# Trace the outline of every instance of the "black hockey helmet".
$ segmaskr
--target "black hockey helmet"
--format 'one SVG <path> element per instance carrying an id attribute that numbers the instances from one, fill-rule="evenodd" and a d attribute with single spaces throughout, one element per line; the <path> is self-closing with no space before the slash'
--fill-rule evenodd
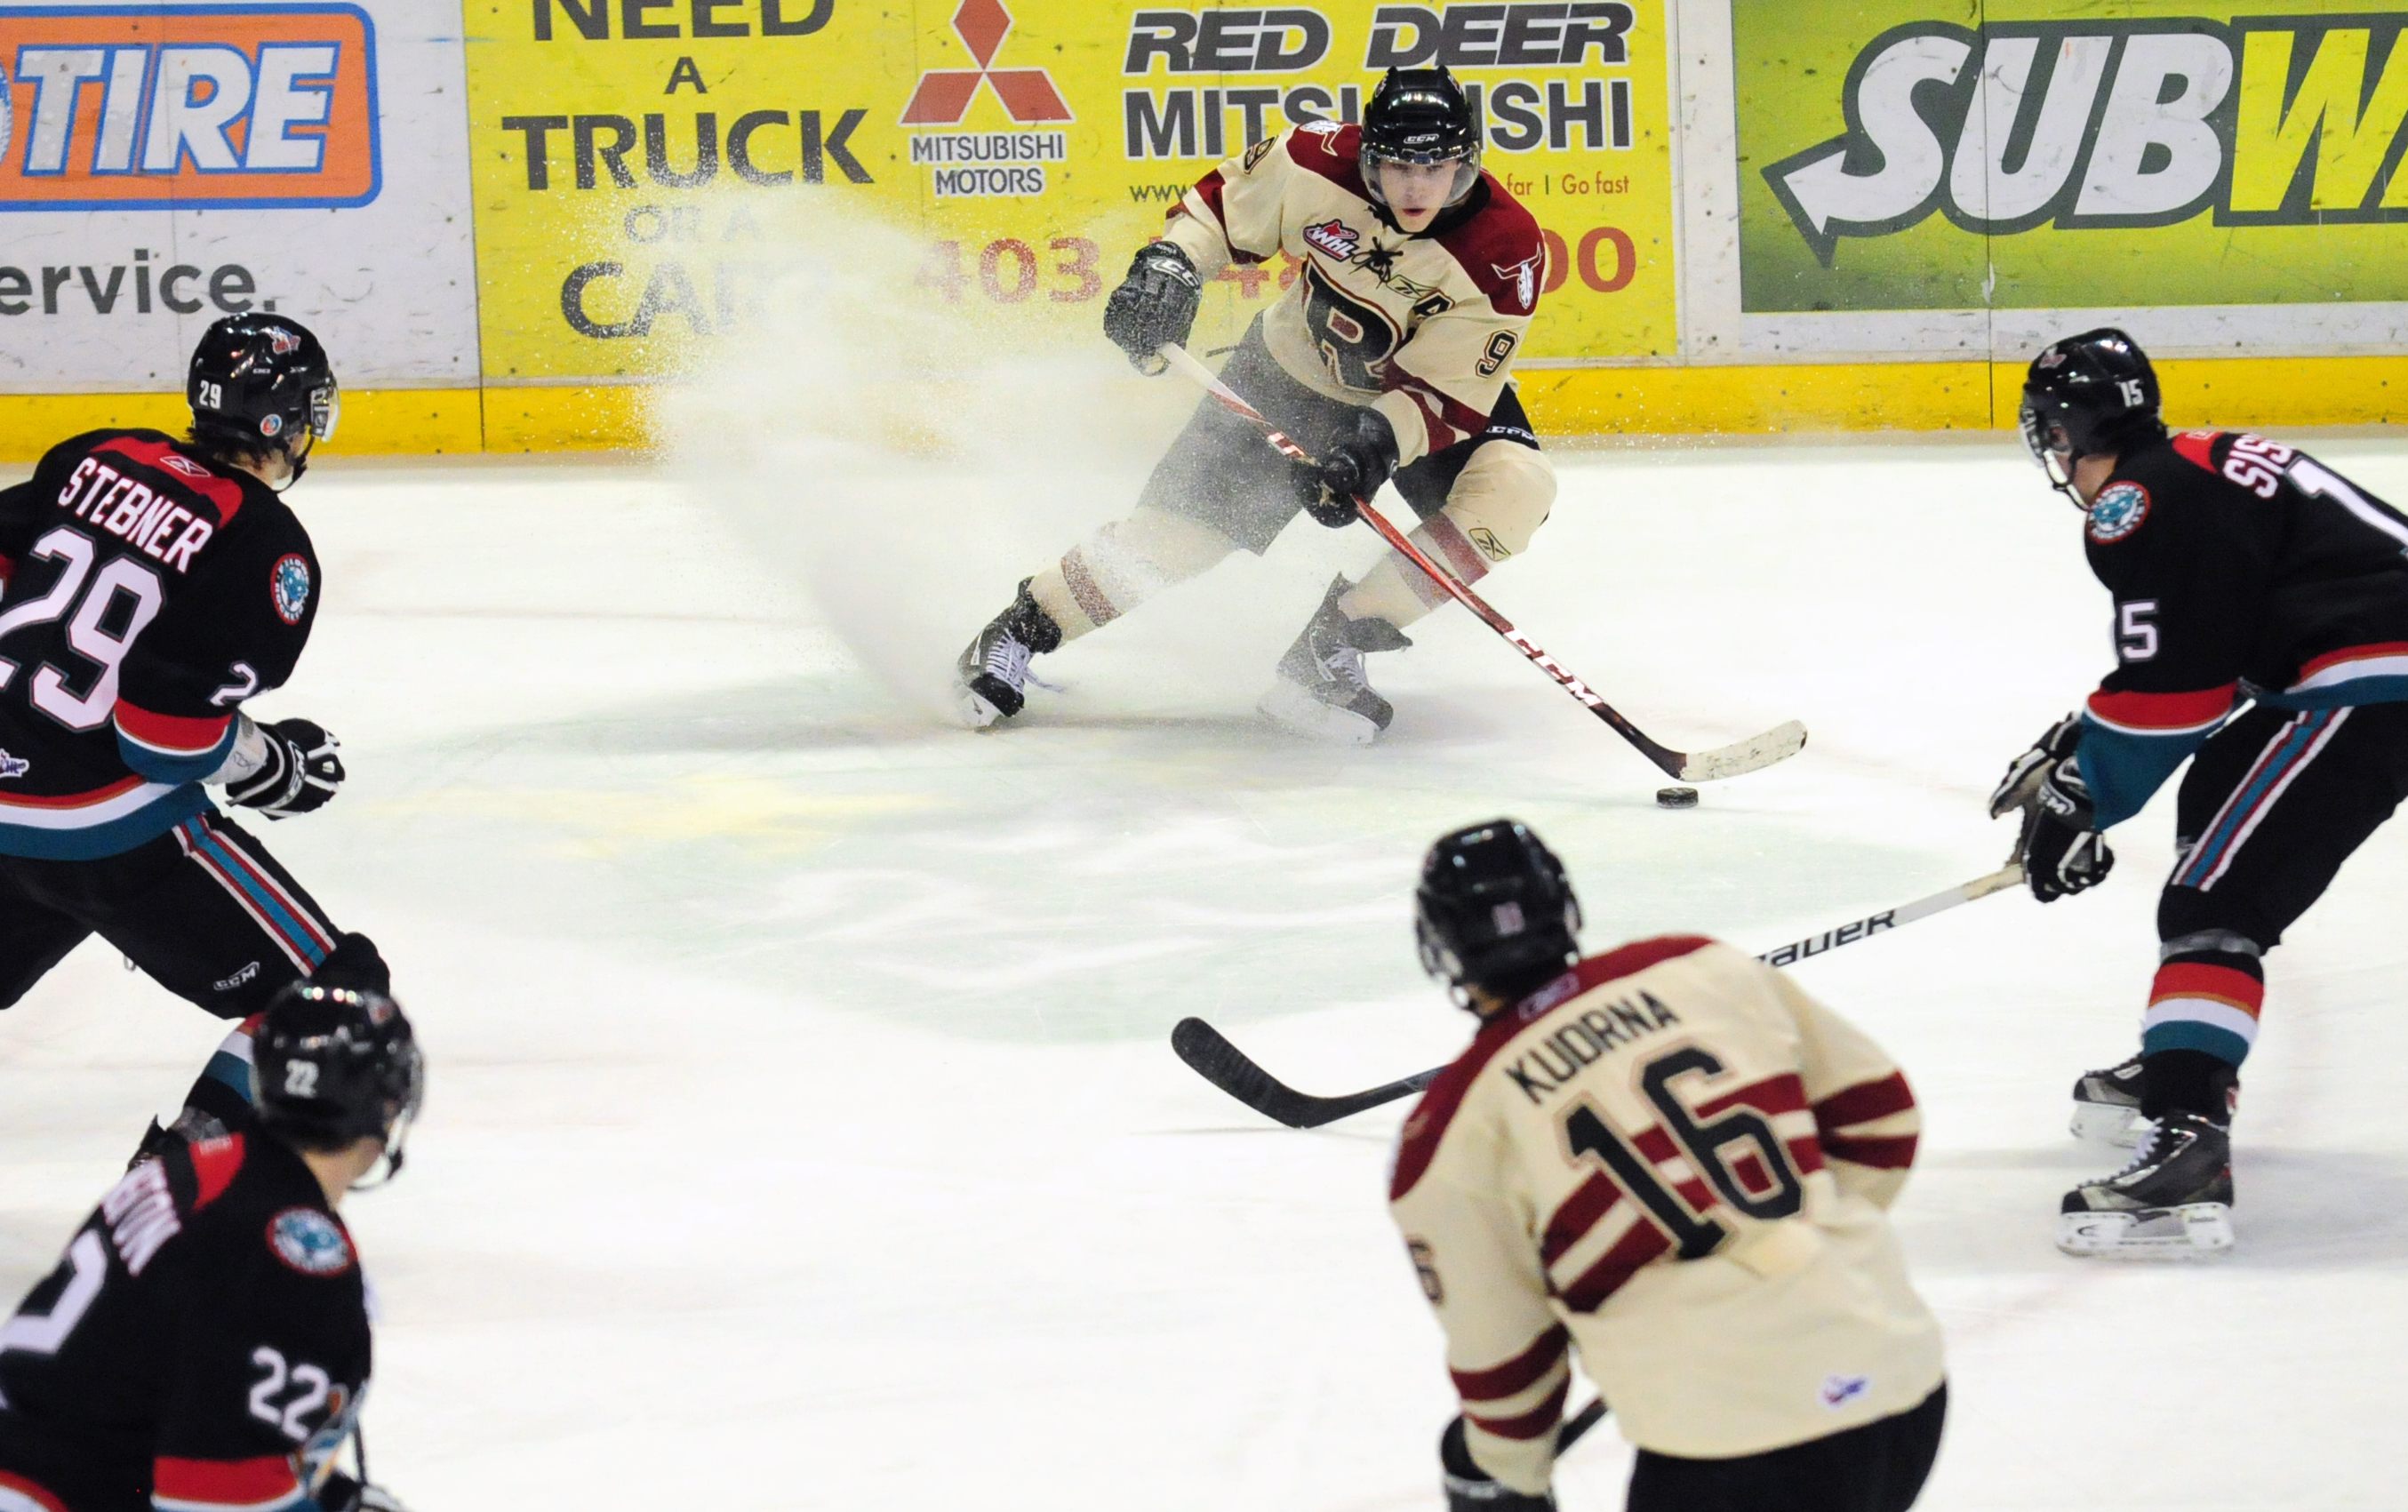
<path id="1" fill-rule="evenodd" d="M 295 445 L 304 430 L 319 443 L 333 439 L 339 417 L 339 392 L 325 352 L 314 335 L 298 323 L 278 315 L 251 312 L 219 319 L 204 333 L 192 357 L 186 395 L 194 414 L 194 438 L 206 445 L 221 445 L 250 451 L 281 450 L 299 474 L 305 464 L 307 449 Z"/>
<path id="2" fill-rule="evenodd" d="M 2023 439 L 2053 486 L 2086 508 L 2071 490 L 2070 465 L 2087 455 L 2118 451 L 2139 440 L 2162 439 L 2167 431 L 2160 416 L 2161 392 L 2154 368 L 2136 342 L 2121 329 L 2103 327 L 2059 339 L 2042 351 L 2028 369 L 2020 414 Z"/>
<path id="3" fill-rule="evenodd" d="M 1474 986 L 1509 999 L 1535 989 L 1562 970 L 1577 952 L 1575 934 L 1582 925 L 1581 910 L 1561 861 L 1527 827 L 1515 820 L 1501 818 L 1456 830 L 1437 840 L 1426 857 L 1416 895 L 1416 934 L 1423 969 L 1459 989 Z"/>
<path id="4" fill-rule="evenodd" d="M 390 1174 L 399 1172 L 406 1129 L 423 1098 L 423 1061 L 409 1023 L 393 999 L 379 991 L 303 981 L 286 987 L 270 1002 L 253 1034 L 252 1094 L 255 1112 L 262 1128 L 304 1147 L 331 1148 L 371 1137 L 385 1142 Z"/>
<path id="5" fill-rule="evenodd" d="M 1387 203 L 1376 167 L 1381 161 L 1416 165 L 1456 164 L 1455 176 L 1444 203 L 1449 207 L 1460 202 L 1479 180 L 1482 143 L 1478 123 L 1465 90 L 1446 68 L 1405 70 L 1391 67 L 1375 89 L 1363 112 L 1360 153 L 1365 185 L 1372 199 L 1385 209 Z"/>

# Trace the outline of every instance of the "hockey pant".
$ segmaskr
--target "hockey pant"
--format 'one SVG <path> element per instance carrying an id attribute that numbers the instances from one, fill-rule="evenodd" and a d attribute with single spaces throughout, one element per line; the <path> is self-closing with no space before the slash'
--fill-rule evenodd
<path id="1" fill-rule="evenodd" d="M 1258 427 L 1206 399 L 1156 468 L 1130 518 L 1108 525 L 1034 578 L 1031 594 L 1069 641 L 1109 623 L 1163 588 L 1201 573 L 1239 548 L 1261 554 L 1304 507 L 1296 467 L 1266 443 Z M 1553 507 L 1556 481 L 1513 391 L 1508 387 L 1483 433 L 1399 469 L 1394 482 L 1423 523 L 1412 534 L 1415 543 L 1468 583 L 1524 549 Z M 1356 406 L 1318 395 L 1289 377 L 1264 348 L 1256 326 L 1222 372 L 1226 382 L 1308 451 L 1319 454 L 1349 422 Z M 1340 599 L 1349 617 L 1379 617 L 1401 627 L 1444 601 L 1445 595 L 1416 568 L 1391 553 Z"/>
<path id="2" fill-rule="evenodd" d="M 1641 1449 L 1637 1456 L 1627 1502 L 1627 1512 L 1905 1512 L 1913 1506 L 1936 1460 L 1945 1416 L 1947 1391 L 1944 1383 L 1915 1408 L 1846 1431 L 1763 1453 L 1716 1460 L 1678 1458 Z"/>
<path id="3" fill-rule="evenodd" d="M 2348 857 L 2389 817 L 2408 792 L 2408 704 L 2387 703 L 2301 713 L 2257 705 L 2218 730 L 2196 755 L 2178 792 L 2178 858 L 2159 903 L 2160 962 L 2143 1026 L 2143 1054 L 2194 1050 L 2238 1068 L 2254 1044 L 2264 991 L 2263 956 L 2326 890 Z"/>
<path id="4" fill-rule="evenodd" d="M 241 1021 L 261 1011 L 282 987 L 312 974 L 344 940 L 316 902 L 259 842 L 221 814 L 204 814 L 117 856 L 76 862 L 0 857 L 0 1010 L 12 1006 L 79 943 L 95 934 L 161 986 L 221 1018 Z M 228 1125 L 249 1106 L 249 1035 L 237 1027 L 186 1099 L 188 1111 Z M 354 935 L 345 956 L 373 962 L 370 985 L 381 986 L 382 965 L 366 941 Z"/>

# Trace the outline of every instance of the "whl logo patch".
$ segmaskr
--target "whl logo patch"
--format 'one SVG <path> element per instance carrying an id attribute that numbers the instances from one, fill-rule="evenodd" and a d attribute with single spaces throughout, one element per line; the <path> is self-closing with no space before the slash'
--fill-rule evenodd
<path id="1" fill-rule="evenodd" d="M 1359 234 L 1334 218 L 1325 223 L 1307 226 L 1301 234 L 1306 242 L 1341 261 L 1351 260 L 1359 247 Z"/>
<path id="2" fill-rule="evenodd" d="M 364 9 L 351 4 L 229 5 L 0 7 L 0 211 L 351 207 L 373 201 L 381 186 L 374 22 Z"/>
<path id="3" fill-rule="evenodd" d="M 14 756 L 5 750 L 0 750 L 0 780 L 14 780 L 25 776 L 31 770 L 31 763 L 27 760 Z"/>
<path id="4" fill-rule="evenodd" d="M 2408 177 L 2398 148 L 2408 115 L 2408 13 L 1995 23 L 1975 31 L 1939 22 L 1914 22 L 1878 35 L 1855 58 L 1832 113 L 1844 131 L 1764 168 L 1766 181 L 1822 265 L 1832 266 L 1842 240 L 1895 235 L 1938 213 L 1967 233 L 2007 236 L 2048 225 L 2069 230 L 2166 226 L 2209 214 L 2217 225 L 2303 225 L 2408 221 Z"/>

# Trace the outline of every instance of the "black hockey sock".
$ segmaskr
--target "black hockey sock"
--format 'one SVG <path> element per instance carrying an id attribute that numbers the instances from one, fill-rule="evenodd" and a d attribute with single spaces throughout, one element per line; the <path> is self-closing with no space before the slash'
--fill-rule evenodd
<path id="1" fill-rule="evenodd" d="M 2216 1057 L 2200 1050 L 2172 1049 L 2146 1055 L 2143 1062 L 2142 1116 L 2154 1120 L 2172 1111 L 2200 1114 L 2221 1125 L 2228 1121 L 2229 1093 L 2237 1078 L 2237 1068 Z"/>

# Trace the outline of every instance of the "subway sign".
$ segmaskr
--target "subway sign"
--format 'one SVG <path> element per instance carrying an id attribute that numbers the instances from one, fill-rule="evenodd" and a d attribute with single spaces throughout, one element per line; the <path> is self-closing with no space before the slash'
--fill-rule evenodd
<path id="1" fill-rule="evenodd" d="M 1992 23 L 1978 30 L 1922 21 L 1884 31 L 1856 53 L 1829 122 L 1837 134 L 1763 167 L 1762 176 L 1817 260 L 1829 268 L 1845 240 L 1893 236 L 1937 214 L 1974 235 L 2171 226 L 2204 216 L 2225 226 L 2340 225 L 2408 220 L 2408 170 L 2401 166 L 2408 111 L 2408 13 L 2344 15 Z"/>

